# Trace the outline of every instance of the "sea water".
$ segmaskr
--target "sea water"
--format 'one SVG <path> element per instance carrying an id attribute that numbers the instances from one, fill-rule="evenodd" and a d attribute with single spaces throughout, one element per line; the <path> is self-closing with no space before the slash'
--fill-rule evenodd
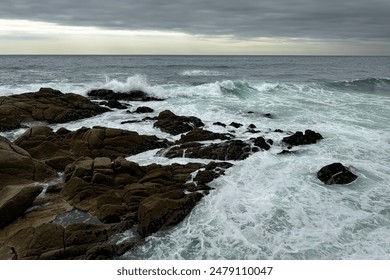
<path id="1" fill-rule="evenodd" d="M 139 120 L 146 116 L 154 116 L 166 108 L 178 115 L 196 116 L 202 119 L 206 129 L 218 132 L 234 132 L 236 138 L 244 140 L 257 136 L 273 139 L 274 143 L 270 150 L 255 153 L 243 161 L 230 161 L 235 165 L 223 175 L 209 184 L 214 190 L 199 203 L 183 222 L 173 228 L 150 236 L 142 246 L 125 254 L 124 259 L 390 259 L 390 57 L 200 56 L 0 56 L 0 96 L 36 91 L 41 87 L 50 87 L 66 92 L 73 92 L 85 95 L 90 89 L 105 88 L 122 91 L 139 89 L 166 100 L 159 102 L 127 102 L 132 110 L 141 105 L 153 108 L 156 112 L 147 114 L 130 114 L 123 110 L 114 110 L 98 116 L 65 124 L 52 124 L 53 129 L 64 127 L 72 130 L 97 125 L 137 131 L 141 134 L 155 135 L 173 141 L 179 138 L 155 129 L 151 121 L 121 124 L 125 120 Z M 322 166 L 340 161 L 360 177 L 356 181 L 347 185 L 325 185 L 316 178 L 316 173 Z M 290 132 L 301 131 L 311 129 L 322 134 L 324 138 L 316 144 L 294 147 L 294 153 L 278 155 L 285 148 L 280 140 Z M 210 162 L 205 160 L 179 158 L 166 160 L 157 149 L 127 158 L 142 164 L 158 163 L 162 164 L 194 162 Z M 218 121 L 228 124 L 234 121 L 244 124 L 240 129 L 212 125 Z M 16 139 L 25 129 L 0 133 L 11 140 Z M 256 124 L 257 135 L 248 133 L 246 127 L 250 124 Z M 263 117 L 269 112 L 273 118 Z M 280 128 L 284 133 L 274 132 Z"/>

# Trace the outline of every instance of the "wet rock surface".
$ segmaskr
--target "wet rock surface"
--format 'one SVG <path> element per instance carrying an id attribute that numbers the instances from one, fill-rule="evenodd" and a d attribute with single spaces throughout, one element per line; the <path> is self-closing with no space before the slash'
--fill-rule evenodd
<path id="1" fill-rule="evenodd" d="M 66 165 L 73 162 L 80 156 L 97 157 L 107 157 L 114 158 L 120 156 L 127 156 L 136 154 L 150 149 L 154 149 L 169 146 L 168 142 L 155 136 L 139 135 L 137 132 L 103 127 L 83 128 L 73 132 L 62 129 L 55 132 L 50 128 L 45 126 L 37 126 L 29 129 L 15 141 L 15 144 L 27 150 L 34 158 L 42 160 L 57 170 L 64 170 Z"/>
<path id="2" fill-rule="evenodd" d="M 90 214 L 100 220 L 101 224 L 74 223 L 65 227 L 54 222 L 50 223 L 42 223 L 35 226 L 23 226 L 17 231 L 7 237 L 7 242 L 2 241 L 0 234 L 0 259 L 91 259 L 112 258 L 123 253 L 131 248 L 143 238 L 157 231 L 171 227 L 182 221 L 201 198 L 206 194 L 198 191 L 211 189 L 205 186 L 206 181 L 200 176 L 192 181 L 192 174 L 200 169 L 209 171 L 213 179 L 222 175 L 225 169 L 231 167 L 230 163 L 212 163 L 207 165 L 196 163 L 191 163 L 183 165 L 173 164 L 164 166 L 155 164 L 142 166 L 119 157 L 113 160 L 107 157 L 81 158 L 66 167 L 64 181 L 60 193 L 56 195 L 77 209 Z M 133 228 L 138 234 L 137 238 L 123 244 L 113 244 L 107 241 L 114 235 Z M 35 198 L 31 196 L 28 205 Z M 194 186 L 199 186 L 193 192 Z"/>
<path id="3" fill-rule="evenodd" d="M 163 99 L 158 98 L 151 96 L 145 92 L 140 90 L 135 90 L 124 92 L 116 92 L 112 90 L 108 89 L 95 89 L 88 92 L 87 95 L 98 99 L 111 100 L 116 100 L 137 101 L 162 101 Z"/>
<path id="4" fill-rule="evenodd" d="M 48 88 L 42 88 L 37 92 L 25 93 L 16 95 L 0 97 L 0 131 L 5 131 L 20 128 L 24 122 L 39 121 L 45 121 L 49 123 L 64 123 L 80 119 L 87 118 L 101 114 L 108 111 L 108 109 L 93 103 L 88 99 L 80 95 L 72 93 L 63 94 L 62 92 Z"/>
<path id="5" fill-rule="evenodd" d="M 157 122 L 154 123 L 154 127 L 156 127 L 163 131 L 171 134 L 176 135 L 187 132 L 193 129 L 193 128 L 200 127 L 204 126 L 204 124 L 199 118 L 192 116 L 186 117 L 188 116 L 178 116 L 168 110 L 166 110 L 161 112 L 158 116 Z"/>
<path id="6" fill-rule="evenodd" d="M 322 167 L 317 173 L 317 178 L 323 182 L 328 185 L 337 184 L 348 184 L 354 181 L 359 177 L 353 173 L 346 167 L 343 164 L 339 163 L 332 163 L 332 164 Z"/>
<path id="7" fill-rule="evenodd" d="M 311 130 L 306 130 L 304 134 L 300 131 L 299 131 L 292 135 L 287 137 L 284 137 L 283 140 L 287 144 L 295 146 L 300 145 L 314 144 L 315 143 L 319 140 L 323 139 L 322 135 L 318 133 Z"/>

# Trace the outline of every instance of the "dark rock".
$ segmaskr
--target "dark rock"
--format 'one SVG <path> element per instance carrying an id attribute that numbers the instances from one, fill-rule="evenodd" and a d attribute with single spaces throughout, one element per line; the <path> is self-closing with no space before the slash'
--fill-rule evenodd
<path id="1" fill-rule="evenodd" d="M 267 113 L 263 114 L 264 117 L 272 119 L 273 117 L 271 113 Z"/>
<path id="2" fill-rule="evenodd" d="M 212 181 L 222 175 L 224 175 L 224 171 L 234 165 L 230 164 L 232 163 L 222 162 L 210 162 L 210 163 L 206 165 L 205 170 L 202 170 L 197 173 L 194 179 L 198 184 L 204 185 Z"/>
<path id="3" fill-rule="evenodd" d="M 135 113 L 150 113 L 155 111 L 151 108 L 144 106 L 140 107 L 138 107 L 135 111 Z"/>
<path id="4" fill-rule="evenodd" d="M 244 142 L 240 140 L 230 140 L 221 143 L 217 143 L 208 145 L 203 145 L 199 143 L 194 142 L 190 143 L 186 143 L 180 146 L 175 146 L 169 149 L 164 155 L 169 158 L 181 157 L 196 158 L 208 159 L 219 160 L 242 160 L 248 157 L 252 152 L 250 144 Z"/>
<path id="5" fill-rule="evenodd" d="M 141 120 L 129 120 L 127 121 L 122 121 L 121 124 L 134 123 L 139 123 L 143 121 Z"/>
<path id="6" fill-rule="evenodd" d="M 109 101 L 108 99 L 107 106 L 111 108 L 121 109 L 125 109 L 128 107 L 123 105 L 115 99 L 110 99 Z"/>
<path id="7" fill-rule="evenodd" d="M 117 238 L 117 234 L 136 226 L 141 237 L 145 237 L 157 231 L 166 229 L 182 221 L 201 198 L 210 191 L 210 187 L 199 181 L 209 181 L 223 174 L 225 169 L 230 167 L 231 163 L 221 162 L 212 162 L 206 165 L 197 163 L 163 165 L 153 164 L 146 166 L 140 166 L 136 163 L 127 161 L 123 158 L 118 158 L 113 161 L 106 157 L 98 157 L 94 159 L 88 158 L 80 158 L 73 163 L 68 165 L 65 170 L 65 183 L 56 187 L 49 197 L 56 197 L 62 208 L 66 204 L 64 215 L 72 209 L 70 205 L 76 208 L 79 213 L 85 212 L 89 222 L 77 220 L 73 222 L 68 221 L 66 226 L 57 224 L 60 220 L 49 223 L 46 216 L 41 224 L 35 219 L 32 224 L 21 224 L 19 229 L 0 233 L 0 259 L 113 259 L 134 247 L 137 243 L 138 237 L 118 245 L 111 245 L 107 241 Z M 207 171 L 203 176 L 199 175 L 198 180 L 191 184 L 186 182 L 192 179 L 192 174 L 198 170 Z M 97 179 L 96 174 L 110 176 L 112 180 L 108 181 Z M 38 208 L 29 211 L 26 215 L 33 214 Z M 5 197 L 3 190 L 0 197 Z M 6 228 L 12 227 L 14 223 Z"/>
<path id="8" fill-rule="evenodd" d="M 4 227 L 10 223 L 21 215 L 30 207 L 37 196 L 42 192 L 43 188 L 36 186 L 29 187 L 11 186 L 7 186 L 0 190 L 0 229 Z"/>
<path id="9" fill-rule="evenodd" d="M 221 122 L 214 122 L 213 125 L 222 126 L 222 127 L 226 127 L 226 124 L 225 124 Z"/>
<path id="10" fill-rule="evenodd" d="M 285 132 L 284 131 L 280 129 L 275 129 L 274 132 L 281 133 Z"/>
<path id="11" fill-rule="evenodd" d="M 119 156 L 124 156 L 133 155 L 150 149 L 163 148 L 169 146 L 168 142 L 154 136 L 140 135 L 136 132 L 118 129 L 100 127 L 86 128 L 82 128 L 76 131 L 63 134 L 54 133 L 51 128 L 43 126 L 37 126 L 29 129 L 14 142 L 27 150 L 36 159 L 44 160 L 56 169 L 61 171 L 66 166 L 65 163 L 71 163 L 73 159 L 85 156 L 93 158 L 98 157 L 106 157 L 115 158 Z"/>
<path id="12" fill-rule="evenodd" d="M 200 119 L 193 116 L 188 117 L 186 116 L 178 116 L 168 110 L 165 110 L 158 115 L 158 120 L 154 123 L 154 127 L 158 128 L 165 132 L 169 133 L 173 135 L 177 135 L 191 130 L 194 128 L 204 126 L 204 123 Z"/>
<path id="13" fill-rule="evenodd" d="M 137 245 L 138 243 L 134 241 L 127 241 L 116 245 L 107 244 L 99 245 L 93 247 L 86 252 L 86 259 L 89 260 L 111 260 L 116 258 L 114 257 L 120 256 L 127 252 Z"/>
<path id="14" fill-rule="evenodd" d="M 264 150 L 269 150 L 270 148 L 270 147 L 266 141 L 263 137 L 256 137 L 258 138 L 254 138 L 253 141 L 254 145 Z"/>
<path id="15" fill-rule="evenodd" d="M 235 127 L 233 128 L 238 128 L 244 125 L 242 125 L 242 124 L 234 122 L 232 122 L 228 125 Z"/>
<path id="16" fill-rule="evenodd" d="M 116 100 L 137 101 L 161 101 L 164 99 L 160 99 L 155 97 L 150 96 L 146 93 L 142 91 L 138 90 L 134 90 L 126 92 L 114 92 L 113 90 L 103 89 L 95 89 L 97 90 L 92 90 L 87 93 L 88 96 L 106 100 Z"/>
<path id="17" fill-rule="evenodd" d="M 62 189 L 62 182 L 61 184 L 57 184 L 48 186 L 45 192 L 46 193 L 59 193 Z"/>
<path id="18" fill-rule="evenodd" d="M 256 125 L 252 124 L 251 123 L 248 127 L 248 129 L 255 129 L 256 127 Z"/>
<path id="19" fill-rule="evenodd" d="M 311 130 L 306 130 L 304 135 L 301 131 L 296 132 L 294 135 L 286 137 L 283 138 L 283 142 L 287 143 L 287 144 L 295 146 L 298 145 L 303 145 L 316 143 L 317 141 L 323 139 L 322 135 Z"/>
<path id="20" fill-rule="evenodd" d="M 140 204 L 138 218 L 139 216 L 138 233 L 143 237 L 145 237 L 160 230 L 163 230 L 177 224 L 183 220 L 202 197 L 204 196 L 199 193 L 193 193 L 185 195 L 183 191 L 178 190 L 162 194 L 155 194 L 143 200 Z"/>
<path id="21" fill-rule="evenodd" d="M 283 150 L 277 154 L 281 155 L 290 154 L 296 153 L 296 151 L 284 150 Z"/>
<path id="22" fill-rule="evenodd" d="M 350 183 L 354 181 L 358 178 L 358 176 L 352 173 L 348 168 L 344 166 L 340 163 L 332 163 L 332 164 L 325 166 L 318 171 L 317 174 L 317 178 L 326 184 L 330 185 L 333 184 L 346 184 Z"/>
<path id="23" fill-rule="evenodd" d="M 256 126 L 257 125 L 251 124 L 250 124 L 247 129 L 247 132 L 254 133 L 259 133 L 262 131 L 258 130 L 255 130 Z"/>
<path id="24" fill-rule="evenodd" d="M 254 112 L 252 111 L 248 111 L 247 114 L 254 114 Z"/>
<path id="25" fill-rule="evenodd" d="M 95 104 L 83 96 L 71 93 L 63 94 L 56 90 L 46 88 L 42 88 L 37 92 L 25 93 L 18 95 L 13 95 L 4 97 L 0 97 L 0 131 L 4 131 L 21 127 L 22 122 L 39 121 L 46 121 L 49 123 L 63 123 L 94 116 L 108 111 L 108 109 Z"/>
<path id="26" fill-rule="evenodd" d="M 57 176 L 57 172 L 47 165 L 37 160 L 33 159 L 27 151 L 16 145 L 11 143 L 4 138 L 0 137 L 0 189 L 5 186 L 29 183 L 36 181 L 40 181 L 56 177 Z"/>
<path id="27" fill-rule="evenodd" d="M 202 128 L 195 128 L 186 134 L 181 136 L 180 140 L 177 141 L 179 144 L 198 141 L 206 141 L 219 139 L 222 140 L 230 140 L 233 136 L 229 134 L 223 133 L 224 134 L 219 133 L 215 133 L 207 130 L 205 130 Z"/>
<path id="28" fill-rule="evenodd" d="M 154 117 L 146 117 L 141 120 L 143 121 L 153 121 L 158 120 L 158 117 L 156 116 Z"/>
<path id="29" fill-rule="evenodd" d="M 44 224 L 37 227 L 28 227 L 21 230 L 9 238 L 8 242 L 8 246 L 14 248 L 15 255 L 16 259 L 43 259 L 42 255 L 45 256 L 54 255 L 49 253 L 50 252 L 57 251 L 59 249 L 63 250 L 64 228 L 61 226 L 53 224 Z"/>
<path id="30" fill-rule="evenodd" d="M 45 162 L 47 165 L 58 171 L 63 171 L 68 164 L 70 164 L 76 160 L 76 158 L 71 156 L 57 156 L 59 157 L 54 157 L 47 160 Z"/>

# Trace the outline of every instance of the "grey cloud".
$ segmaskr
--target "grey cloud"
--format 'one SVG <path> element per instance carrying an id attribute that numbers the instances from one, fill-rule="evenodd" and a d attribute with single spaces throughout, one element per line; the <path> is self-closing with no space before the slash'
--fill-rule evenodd
<path id="1" fill-rule="evenodd" d="M 26 19 L 46 21 L 70 25 L 95 26 L 106 28 L 133 29 L 171 30 L 203 35 L 230 35 L 241 38 L 268 37 L 283 37 L 325 39 L 360 39 L 390 41 L 390 1 L 386 0 L 275 0 L 266 1 L 244 0 L 213 0 L 109 0 L 1 0 L 0 7 L 0 18 L 7 19 Z"/>

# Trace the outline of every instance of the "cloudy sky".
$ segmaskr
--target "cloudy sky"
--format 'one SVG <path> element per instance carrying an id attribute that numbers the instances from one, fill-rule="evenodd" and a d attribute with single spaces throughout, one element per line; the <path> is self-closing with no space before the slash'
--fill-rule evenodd
<path id="1" fill-rule="evenodd" d="M 390 0 L 222 0 L 0 0 L 0 54 L 158 54 L 275 54 L 302 55 L 306 54 L 323 55 L 390 55 Z"/>

